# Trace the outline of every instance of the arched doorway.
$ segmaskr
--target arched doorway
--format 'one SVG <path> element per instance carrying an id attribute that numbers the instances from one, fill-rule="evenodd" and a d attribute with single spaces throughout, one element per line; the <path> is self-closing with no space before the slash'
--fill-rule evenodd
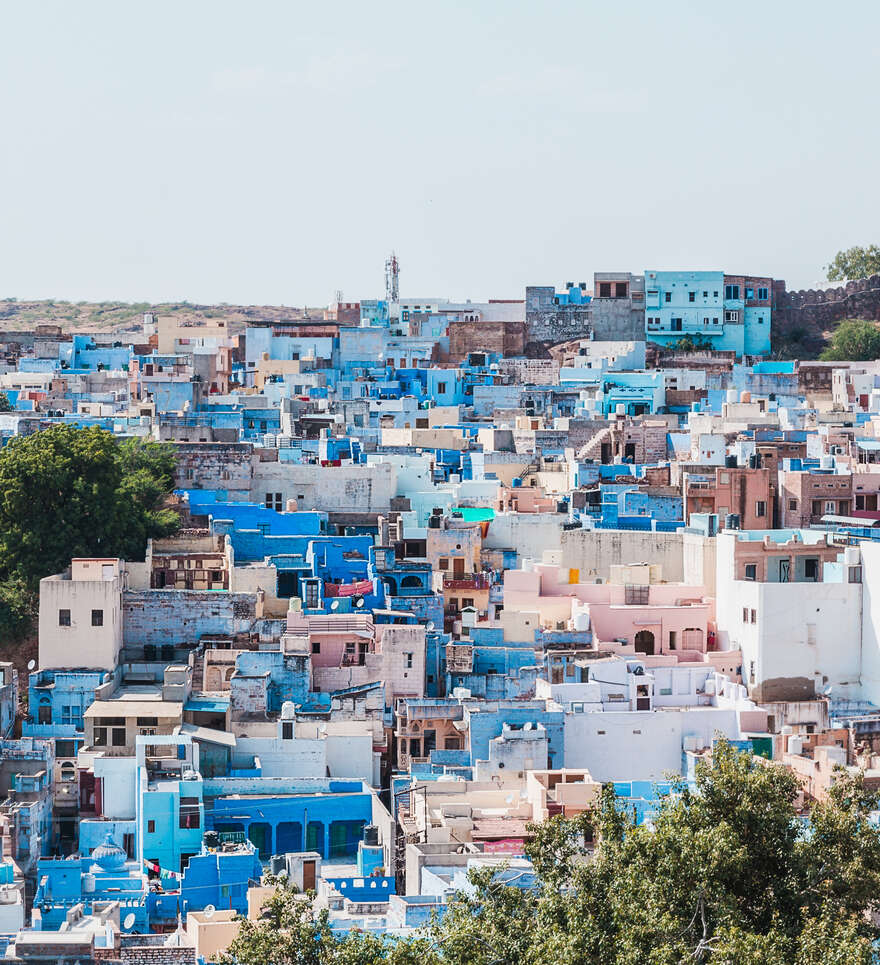
<path id="1" fill-rule="evenodd" d="M 655 649 L 655 640 L 653 632 L 646 630 L 642 630 L 636 633 L 634 642 L 635 652 L 647 655 L 654 655 Z"/>

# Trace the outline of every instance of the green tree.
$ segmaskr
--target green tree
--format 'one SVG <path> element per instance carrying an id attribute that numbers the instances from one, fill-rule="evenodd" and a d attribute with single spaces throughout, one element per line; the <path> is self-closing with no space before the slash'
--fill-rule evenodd
<path id="1" fill-rule="evenodd" d="M 651 826 L 640 824 L 622 809 L 609 785 L 591 811 L 573 818 L 555 817 L 531 828 L 533 838 L 526 848 L 538 875 L 534 886 L 518 888 L 508 882 L 515 869 L 472 871 L 468 890 L 453 897 L 444 916 L 414 938 L 397 941 L 362 935 L 334 938 L 324 913 L 316 913 L 308 902 L 284 892 L 264 922 L 245 924 L 226 961 L 249 965 L 357 965 L 375 962 L 404 965 L 677 965 L 682 962 L 724 965 L 878 965 L 873 944 L 880 936 L 871 916 L 880 909 L 880 832 L 868 819 L 879 803 L 862 778 L 840 770 L 828 801 L 815 807 L 806 826 L 795 811 L 799 782 L 789 770 L 738 752 L 723 740 L 717 744 L 711 761 L 697 764 L 694 789 L 680 783 L 663 802 Z"/>
<path id="2" fill-rule="evenodd" d="M 37 607 L 36 596 L 22 579 L 16 575 L 0 582 L 0 640 L 19 639 L 27 634 L 32 629 L 32 619 Z"/>
<path id="3" fill-rule="evenodd" d="M 143 558 L 146 538 L 167 535 L 177 528 L 177 514 L 162 507 L 172 484 L 173 456 L 156 443 L 118 443 L 112 434 L 101 429 L 59 425 L 26 437 L 13 438 L 0 452 L 0 581 L 19 576 L 30 590 L 36 590 L 40 578 L 65 568 L 74 556 L 119 556 L 131 559 Z"/>
<path id="4" fill-rule="evenodd" d="M 880 272 L 880 247 L 873 244 L 866 247 L 856 246 L 838 252 L 826 268 L 828 281 L 844 281 L 864 278 Z"/>
<path id="5" fill-rule="evenodd" d="M 11 412 L 15 410 L 9 399 L 6 393 L 0 391 L 0 413 Z"/>
<path id="6" fill-rule="evenodd" d="M 870 361 L 880 357 L 880 328 L 870 321 L 851 319 L 841 321 L 831 337 L 831 344 L 820 354 L 820 359 L 827 361 Z"/>

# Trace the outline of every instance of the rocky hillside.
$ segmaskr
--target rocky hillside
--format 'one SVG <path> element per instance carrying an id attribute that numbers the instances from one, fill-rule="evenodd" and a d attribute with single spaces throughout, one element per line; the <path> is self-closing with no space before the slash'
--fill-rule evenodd
<path id="1" fill-rule="evenodd" d="M 172 314 L 185 319 L 227 319 L 232 332 L 242 329 L 251 320 L 295 319 L 308 316 L 321 317 L 322 309 L 308 309 L 273 306 L 203 305 L 181 302 L 151 304 L 147 303 L 104 302 L 24 301 L 8 299 L 0 301 L 0 331 L 30 331 L 40 324 L 60 325 L 66 330 L 74 328 L 83 331 L 132 330 L 140 327 L 143 313 Z"/>

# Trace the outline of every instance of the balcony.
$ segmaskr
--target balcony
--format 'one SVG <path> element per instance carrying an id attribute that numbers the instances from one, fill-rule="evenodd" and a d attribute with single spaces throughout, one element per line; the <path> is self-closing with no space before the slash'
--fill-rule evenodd
<path id="1" fill-rule="evenodd" d="M 443 590 L 488 590 L 491 585 L 491 580 L 486 576 L 482 574 L 444 574 L 443 581 Z"/>

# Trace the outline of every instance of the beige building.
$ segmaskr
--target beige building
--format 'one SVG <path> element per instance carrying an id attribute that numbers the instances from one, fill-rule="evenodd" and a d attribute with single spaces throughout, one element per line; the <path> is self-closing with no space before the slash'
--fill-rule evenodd
<path id="1" fill-rule="evenodd" d="M 39 631 L 39 663 L 41 668 L 70 669 L 86 667 L 115 670 L 122 645 L 122 591 L 125 585 L 126 575 L 124 561 L 108 558 L 72 559 L 70 570 L 40 580 Z"/>

